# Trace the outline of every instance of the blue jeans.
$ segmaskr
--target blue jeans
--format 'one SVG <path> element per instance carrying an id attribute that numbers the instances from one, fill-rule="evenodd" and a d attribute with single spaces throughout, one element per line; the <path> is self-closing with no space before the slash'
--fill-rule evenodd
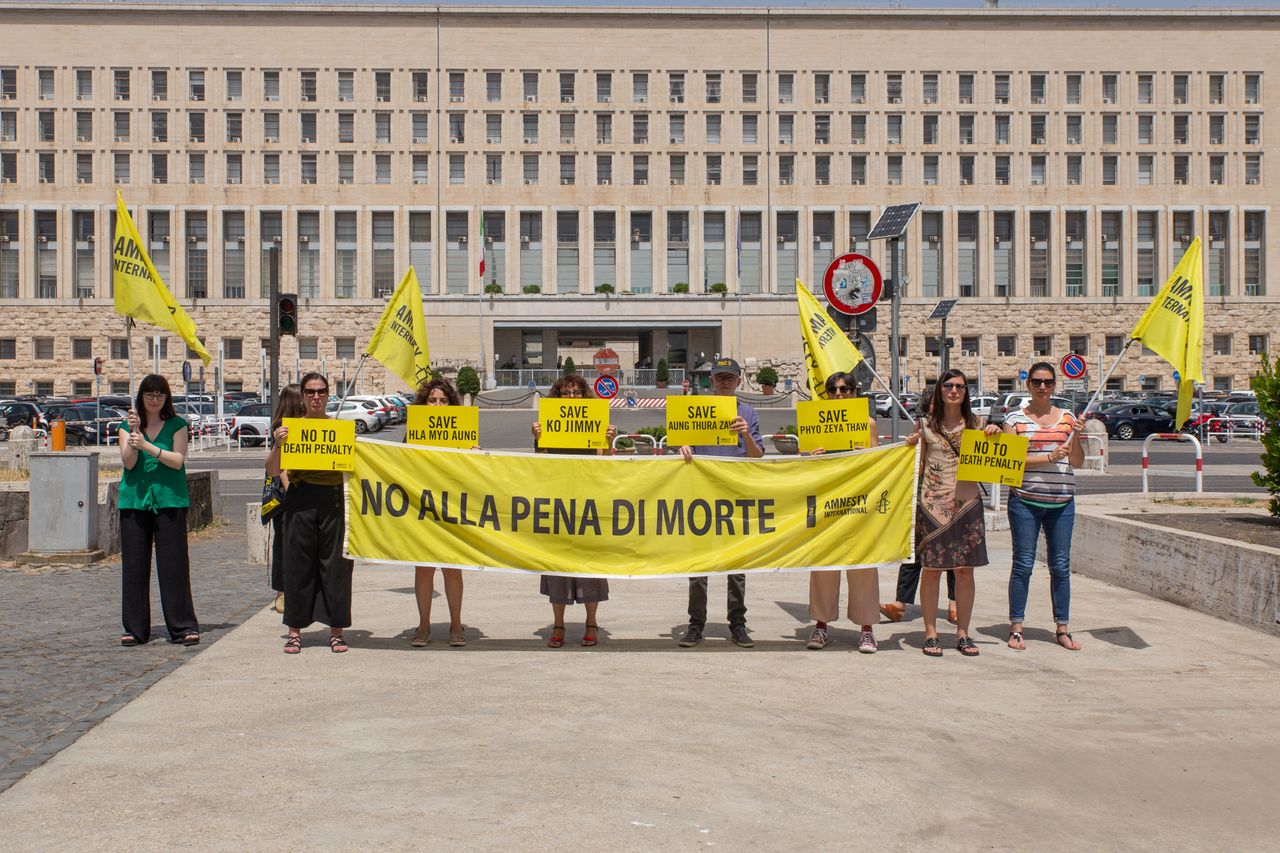
<path id="1" fill-rule="evenodd" d="M 1062 506 L 1050 509 L 1027 504 L 1013 494 L 1008 500 L 1008 516 L 1012 537 L 1012 570 L 1009 583 L 1009 595 L 1010 623 L 1020 623 L 1024 621 L 1029 584 L 1034 564 L 1040 532 L 1043 527 L 1048 551 L 1047 558 L 1050 574 L 1050 590 L 1054 619 L 1057 624 L 1068 624 L 1070 601 L 1070 549 L 1074 520 L 1074 500 Z"/>

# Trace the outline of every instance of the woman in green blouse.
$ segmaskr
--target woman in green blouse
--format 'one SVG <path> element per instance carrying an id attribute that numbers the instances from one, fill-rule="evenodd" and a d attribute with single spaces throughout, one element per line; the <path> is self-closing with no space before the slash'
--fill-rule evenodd
<path id="1" fill-rule="evenodd" d="M 150 641 L 151 620 L 150 595 L 151 554 L 154 548 L 163 614 L 171 642 L 194 646 L 201 638 L 192 600 L 187 533 L 189 498 L 184 461 L 188 445 L 188 424 L 176 414 L 167 380 L 153 373 L 142 380 L 132 409 L 117 433 L 123 468 L 118 500 L 122 563 L 122 646 L 133 646 Z"/>

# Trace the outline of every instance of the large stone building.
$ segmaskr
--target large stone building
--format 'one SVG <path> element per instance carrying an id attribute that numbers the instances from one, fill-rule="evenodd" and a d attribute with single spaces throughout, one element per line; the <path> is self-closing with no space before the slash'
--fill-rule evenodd
<path id="1" fill-rule="evenodd" d="M 1264 113 L 1280 87 L 1280 13 L 1257 11 L 988 10 L 654 9 L 3 2 L 0 13 L 0 393 L 87 393 L 97 355 L 114 390 L 125 380 L 123 324 L 111 311 L 110 241 L 116 188 L 121 189 L 158 266 L 215 353 L 221 345 L 228 387 L 258 388 L 268 323 L 267 268 L 278 250 L 284 290 L 301 294 L 301 337 L 284 342 L 284 366 L 342 371 L 363 350 L 388 293 L 412 263 L 424 288 L 433 355 L 440 364 L 538 368 L 611 342 L 627 367 L 667 358 L 677 369 L 725 353 L 801 375 L 793 280 L 817 284 L 833 255 L 856 248 L 887 267 L 884 243 L 867 243 L 867 230 L 885 204 L 922 201 L 905 240 L 904 367 L 913 387 L 936 369 L 936 324 L 925 320 L 938 298 L 959 298 L 949 326 L 955 364 L 982 376 L 986 389 L 1009 387 L 1029 361 L 1079 351 L 1094 365 L 1114 351 L 1195 234 L 1204 239 L 1207 308 L 1205 371 L 1212 387 L 1241 387 L 1277 333 L 1277 179 L 1265 171 L 1270 138 Z M 1169 368 L 1153 356 L 1133 353 L 1113 379 L 1117 387 L 1172 387 Z M 175 337 L 160 340 L 165 372 L 175 377 L 185 351 Z M 888 311 L 870 338 L 887 366 Z M 148 365 L 151 345 L 135 332 L 135 360 Z"/>

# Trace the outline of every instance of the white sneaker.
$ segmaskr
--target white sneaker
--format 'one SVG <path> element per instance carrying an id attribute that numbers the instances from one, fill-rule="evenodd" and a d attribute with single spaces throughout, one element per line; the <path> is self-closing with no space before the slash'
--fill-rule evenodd
<path id="1" fill-rule="evenodd" d="M 878 648 L 878 644 L 873 632 L 868 631 L 861 632 L 858 650 L 862 653 L 867 654 L 872 654 L 877 652 Z"/>
<path id="2" fill-rule="evenodd" d="M 821 650 L 829 643 L 828 630 L 824 627 L 815 627 L 806 645 L 809 650 Z"/>

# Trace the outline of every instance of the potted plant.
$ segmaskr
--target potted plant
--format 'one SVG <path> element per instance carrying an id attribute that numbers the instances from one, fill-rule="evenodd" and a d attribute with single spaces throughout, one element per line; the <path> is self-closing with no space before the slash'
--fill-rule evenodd
<path id="1" fill-rule="evenodd" d="M 778 374 L 774 368 L 767 366 L 760 369 L 757 373 L 756 378 L 757 382 L 761 385 L 762 393 L 766 395 L 772 395 L 775 391 L 778 380 Z"/>
<path id="2" fill-rule="evenodd" d="M 657 388 L 664 389 L 668 387 L 669 377 L 669 368 L 666 359 L 660 359 L 657 364 L 655 372 L 655 383 Z"/>
<path id="3" fill-rule="evenodd" d="M 598 294 L 613 294 L 615 291 L 614 286 L 608 282 L 602 282 L 595 287 L 595 292 Z"/>
<path id="4" fill-rule="evenodd" d="M 573 357 L 568 357 L 563 361 L 562 371 L 563 375 L 568 376 L 574 375 L 576 372 L 576 366 L 572 358 Z"/>
<path id="5" fill-rule="evenodd" d="M 672 287 L 671 293 L 686 294 L 689 292 L 689 287 L 687 282 L 676 282 Z"/>
<path id="6" fill-rule="evenodd" d="M 708 293 L 726 295 L 728 291 L 727 285 L 723 282 L 717 282 L 712 284 L 708 288 Z"/>
<path id="7" fill-rule="evenodd" d="M 484 293 L 492 295 L 493 294 L 501 294 L 503 291 L 503 286 L 495 282 L 490 282 L 484 286 Z"/>
<path id="8" fill-rule="evenodd" d="M 799 450 L 798 431 L 795 425 L 789 424 L 781 427 L 778 434 L 774 436 L 774 445 L 776 450 L 781 454 L 786 454 L 791 455 L 798 454 Z"/>
<path id="9" fill-rule="evenodd" d="M 481 391 L 481 384 L 477 371 L 469 365 L 461 367 L 458 371 L 456 381 L 456 387 L 460 394 L 473 397 Z"/>
<path id="10" fill-rule="evenodd" d="M 540 294 L 542 291 L 541 285 L 537 284 L 527 284 L 522 287 L 522 292 L 526 294 Z"/>

